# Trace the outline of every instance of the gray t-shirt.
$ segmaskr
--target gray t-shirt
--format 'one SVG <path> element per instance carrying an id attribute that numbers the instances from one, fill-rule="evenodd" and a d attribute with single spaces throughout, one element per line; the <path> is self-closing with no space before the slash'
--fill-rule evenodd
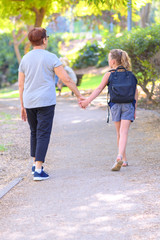
<path id="1" fill-rule="evenodd" d="M 49 106 L 56 104 L 55 78 L 54 68 L 59 66 L 62 65 L 62 64 L 56 55 L 45 50 L 41 49 L 34 49 L 36 50 L 32 50 L 23 57 L 20 64 L 19 68 L 19 72 L 23 72 L 25 76 L 23 99 L 24 107 L 27 108 L 33 108 Z"/>

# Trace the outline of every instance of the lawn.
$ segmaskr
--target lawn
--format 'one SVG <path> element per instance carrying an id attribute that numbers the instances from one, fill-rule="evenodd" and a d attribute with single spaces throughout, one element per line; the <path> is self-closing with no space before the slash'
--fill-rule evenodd
<path id="1" fill-rule="evenodd" d="M 6 89 L 1 89 L 0 92 L 0 98 L 18 98 L 19 96 L 19 91 L 18 90 L 14 90 L 14 91 L 11 89 L 10 89 L 4 88 Z"/>
<path id="2" fill-rule="evenodd" d="M 102 75 L 95 75 L 87 74 L 83 76 L 81 84 L 78 88 L 79 90 L 83 90 L 86 91 L 84 90 L 95 89 L 99 85 L 102 79 Z M 0 98 L 18 98 L 19 96 L 19 92 L 18 90 L 14 90 L 5 88 L 6 89 L 1 89 L 0 92 Z M 62 90 L 63 94 L 65 92 L 69 92 L 70 90 L 66 87 L 65 86 Z"/>

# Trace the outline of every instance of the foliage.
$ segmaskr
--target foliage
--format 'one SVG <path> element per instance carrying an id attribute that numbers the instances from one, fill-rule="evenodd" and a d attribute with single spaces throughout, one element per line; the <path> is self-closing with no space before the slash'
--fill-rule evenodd
<path id="1" fill-rule="evenodd" d="M 110 0 L 106 1 L 102 0 L 86 0 L 88 1 L 79 0 L 74 9 L 74 15 L 77 16 L 83 17 L 87 16 L 88 17 L 92 15 L 99 16 L 97 17 L 105 15 L 104 16 L 104 21 L 107 21 L 106 14 L 104 13 L 108 12 L 109 17 L 109 21 L 111 21 L 111 18 L 113 18 L 115 22 L 120 22 L 120 18 L 123 16 L 127 17 L 128 7 L 129 0 Z M 132 0 L 132 20 L 136 22 L 139 20 L 140 20 L 140 16 L 137 14 L 140 9 L 148 3 L 152 1 L 150 0 L 140 0 L 142 1 L 136 0 Z"/>
<path id="2" fill-rule="evenodd" d="M 58 50 L 59 42 L 63 41 L 63 40 L 61 36 L 57 34 L 58 35 L 50 35 L 48 43 L 47 50 L 55 54 L 59 57 L 60 55 Z"/>
<path id="3" fill-rule="evenodd" d="M 145 28 L 141 28 L 133 29 L 132 33 L 126 32 L 124 32 L 122 36 L 118 37 L 111 35 L 106 39 L 105 44 L 105 52 L 108 54 L 111 49 L 118 48 L 125 50 L 129 55 L 131 59 L 132 63 L 133 71 L 135 74 L 138 80 L 139 84 L 147 95 L 147 96 L 150 100 L 152 98 L 155 84 L 155 82 L 158 78 L 158 72 L 157 72 L 155 67 L 152 63 L 151 60 L 154 55 L 160 50 L 160 33 L 159 28 L 160 28 L 159 24 L 154 26 Z M 151 90 L 150 91 L 147 87 L 148 83 L 150 83 L 152 87 L 151 86 Z"/>
<path id="4" fill-rule="evenodd" d="M 12 42 L 11 41 L 12 38 L 10 34 L 1 34 L 0 37 L 0 83 L 2 82 L 2 78 L 6 78 L 9 83 L 13 83 L 17 80 L 18 64 L 15 54 Z"/>
<path id="5" fill-rule="evenodd" d="M 96 41 L 92 43 L 88 41 L 88 42 L 79 52 L 79 54 L 74 63 L 72 67 L 75 68 L 84 68 L 90 66 L 96 66 L 99 61 L 99 57 L 104 55 L 104 52 L 102 47 Z"/>
<path id="6" fill-rule="evenodd" d="M 2 84 L 3 85 L 11 84 L 17 81 L 18 69 L 18 63 L 14 50 L 14 48 L 11 34 L 0 34 L 0 88 Z M 58 56 L 60 56 L 58 52 L 58 43 L 61 39 L 60 37 L 55 35 L 51 35 L 48 42 L 48 50 Z M 24 44 L 22 44 L 20 50 L 22 57 L 24 54 Z M 3 78 L 3 82 L 2 80 Z"/>
<path id="7" fill-rule="evenodd" d="M 129 55 L 131 59 L 132 63 L 133 71 L 138 79 L 138 83 L 146 94 L 149 99 L 153 97 L 155 82 L 159 77 L 158 73 L 155 66 L 151 61 L 153 57 L 160 49 L 160 30 L 159 32 L 160 26 L 155 24 L 155 26 L 144 28 L 136 28 L 131 32 L 127 32 L 127 31 L 117 37 L 115 34 L 109 34 L 104 43 L 105 47 L 98 47 L 98 43 L 91 44 L 87 44 L 84 48 L 80 50 L 79 55 L 73 67 L 79 68 L 96 65 L 99 66 L 103 66 L 107 65 L 108 58 L 108 54 L 111 49 L 121 49 L 126 51 Z M 148 88 L 148 84 L 150 84 L 150 89 Z"/>

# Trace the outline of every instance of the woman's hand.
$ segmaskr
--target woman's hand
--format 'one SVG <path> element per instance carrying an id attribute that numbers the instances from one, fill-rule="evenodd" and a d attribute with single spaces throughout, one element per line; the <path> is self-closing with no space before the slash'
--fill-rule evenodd
<path id="1" fill-rule="evenodd" d="M 24 107 L 22 107 L 21 110 L 21 117 L 23 121 L 26 121 L 27 119 L 27 115 L 26 111 Z"/>
<path id="2" fill-rule="evenodd" d="M 89 103 L 88 99 L 84 99 L 86 100 L 81 100 L 79 103 L 81 107 L 85 109 L 89 104 L 90 102 Z"/>
<path id="3" fill-rule="evenodd" d="M 81 108 L 83 108 L 80 103 L 80 102 L 85 100 L 86 98 L 81 95 L 79 95 L 81 96 L 76 99 L 78 99 L 78 103 Z"/>

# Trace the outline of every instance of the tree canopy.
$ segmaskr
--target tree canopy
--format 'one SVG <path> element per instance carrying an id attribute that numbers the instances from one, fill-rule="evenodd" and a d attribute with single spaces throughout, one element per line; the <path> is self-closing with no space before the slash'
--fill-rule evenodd
<path id="1" fill-rule="evenodd" d="M 107 11 L 113 10 L 116 14 L 119 13 L 127 14 L 126 10 L 127 8 L 128 0 L 86 0 L 88 1 L 82 0 L 45 0 L 0 0 L 0 13 L 1 19 L 10 19 L 14 16 L 15 17 L 20 16 L 21 20 L 22 20 L 28 25 L 33 25 L 38 27 L 41 26 L 45 19 L 45 17 L 50 15 L 54 13 L 64 13 L 68 9 L 72 6 L 76 7 L 73 14 L 80 16 L 89 15 L 93 14 L 98 15 L 102 13 L 102 11 L 109 10 Z M 132 6 L 135 11 L 140 9 L 144 5 L 148 2 L 151 2 L 151 0 L 132 0 Z M 118 14 L 114 17 L 118 19 Z"/>

